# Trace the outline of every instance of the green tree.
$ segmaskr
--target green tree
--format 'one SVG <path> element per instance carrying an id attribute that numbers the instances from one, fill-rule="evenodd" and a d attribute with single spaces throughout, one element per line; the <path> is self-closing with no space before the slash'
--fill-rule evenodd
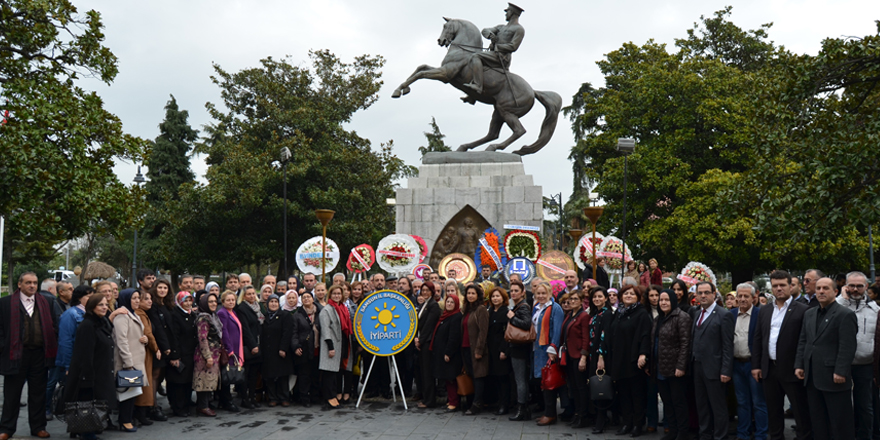
<path id="1" fill-rule="evenodd" d="M 193 129 L 188 122 L 188 111 L 179 109 L 176 99 L 172 95 L 165 107 L 166 112 L 164 121 L 159 124 L 160 134 L 155 140 L 149 157 L 146 163 L 149 167 L 147 176 L 150 180 L 145 184 L 148 195 L 148 199 L 153 205 L 163 200 L 163 193 L 167 192 L 169 197 L 178 198 L 178 189 L 181 184 L 194 181 L 195 176 L 190 167 L 190 159 L 189 155 L 194 143 L 198 138 L 198 131 Z"/>
<path id="2" fill-rule="evenodd" d="M 291 258 L 299 243 L 322 232 L 313 212 L 317 208 L 335 209 L 336 214 L 329 228 L 329 235 L 340 245 L 344 255 L 354 246 L 363 242 L 375 242 L 385 234 L 391 221 L 386 199 L 394 196 L 393 181 L 413 171 L 392 153 L 392 143 L 383 144 L 378 151 L 372 151 L 370 141 L 342 128 L 355 112 L 367 108 L 378 99 L 377 93 L 381 85 L 379 70 L 384 62 L 381 57 L 359 56 L 351 63 L 344 63 L 327 51 L 310 52 L 312 69 L 268 58 L 261 61 L 261 66 L 230 74 L 216 65 L 213 80 L 221 89 L 222 105 L 206 104 L 215 122 L 206 127 L 207 140 L 195 150 L 208 156 L 207 186 L 191 183 L 182 185 L 179 200 L 170 200 L 163 219 L 171 225 L 162 236 L 163 256 L 183 268 L 194 271 L 218 270 L 282 260 L 282 169 L 271 166 L 284 146 L 290 149 L 292 157 L 287 167 L 289 239 Z"/>
<path id="3" fill-rule="evenodd" d="M 423 132 L 427 140 L 428 144 L 427 146 L 420 146 L 418 149 L 422 156 L 430 152 L 442 152 L 451 151 L 451 148 L 445 144 L 443 140 L 446 136 L 441 132 L 433 116 L 430 124 L 432 128 L 432 132 Z"/>
<path id="4" fill-rule="evenodd" d="M 76 85 L 82 78 L 95 78 L 109 85 L 117 73 L 117 59 L 103 43 L 104 37 L 99 13 L 93 10 L 80 15 L 73 4 L 65 0 L 28 1 L 24 0 L 7 0 L 0 3 L 0 90 L 0 102 L 9 115 L 0 135 L 0 213 L 6 216 L 7 240 L 4 254 L 11 257 L 10 272 L 17 261 L 28 261 L 62 240 L 79 236 L 86 230 L 96 227 L 106 232 L 130 231 L 144 205 L 141 191 L 124 186 L 112 171 L 116 159 L 139 160 L 148 148 L 147 142 L 123 133 L 121 121 L 105 110 L 100 96 Z"/>

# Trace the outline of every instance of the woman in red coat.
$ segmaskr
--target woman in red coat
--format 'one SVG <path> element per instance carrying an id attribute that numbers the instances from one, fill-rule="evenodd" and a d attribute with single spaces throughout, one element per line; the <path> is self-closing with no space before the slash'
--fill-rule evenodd
<path id="1" fill-rule="evenodd" d="M 590 395 L 587 387 L 588 377 L 587 370 L 590 345 L 590 326 L 591 316 L 583 309 L 583 291 L 579 290 L 571 293 L 568 299 L 568 307 L 570 312 L 562 323 L 562 345 L 566 358 L 565 367 L 568 385 L 575 398 L 575 415 L 571 424 L 572 428 L 583 428 L 589 425 L 587 401 Z"/>
<path id="2" fill-rule="evenodd" d="M 649 261 L 649 272 L 651 273 L 650 284 L 653 285 L 663 286 L 662 277 L 662 271 L 659 269 L 657 260 L 652 257 Z"/>

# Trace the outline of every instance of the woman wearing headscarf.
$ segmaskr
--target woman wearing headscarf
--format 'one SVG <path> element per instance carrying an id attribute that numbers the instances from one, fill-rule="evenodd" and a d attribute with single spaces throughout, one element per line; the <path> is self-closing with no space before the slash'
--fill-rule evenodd
<path id="1" fill-rule="evenodd" d="M 246 348 L 244 342 L 244 331 L 241 323 L 234 311 L 236 304 L 236 293 L 228 290 L 223 292 L 220 298 L 220 302 L 222 306 L 218 308 L 217 316 L 222 324 L 222 341 L 228 364 L 233 364 L 243 367 L 246 363 L 244 356 Z M 230 412 L 238 412 L 241 410 L 232 402 L 231 389 L 231 383 L 220 383 L 220 400 L 221 408 Z"/>
<path id="2" fill-rule="evenodd" d="M 154 405 L 149 412 L 149 419 L 157 421 L 167 421 L 167 417 L 156 400 L 158 393 L 166 394 L 161 385 L 165 378 L 165 368 L 170 359 L 178 360 L 172 357 L 172 346 L 176 343 L 174 335 L 170 328 L 170 312 L 175 306 L 171 285 L 167 280 L 157 279 L 150 290 L 151 298 L 155 304 L 146 312 L 151 324 L 153 335 L 156 341 L 160 355 L 153 358 L 152 375 L 153 381 L 156 385 L 153 389 L 153 397 Z"/>
<path id="3" fill-rule="evenodd" d="M 144 292 L 138 307 L 135 312 L 142 322 L 144 335 L 148 338 L 148 343 L 146 344 L 147 352 L 145 360 L 145 372 L 152 372 L 152 364 L 154 357 L 161 360 L 162 354 L 159 350 L 156 340 L 153 334 L 151 321 L 147 313 L 152 309 L 152 295 L 148 292 Z M 142 389 L 142 394 L 135 398 L 135 416 L 139 423 L 147 426 L 153 423 L 149 418 L 149 413 L 155 403 L 154 390 L 155 379 L 151 377 L 149 381 L 145 381 L 145 385 Z"/>
<path id="4" fill-rule="evenodd" d="M 470 415 L 480 414 L 484 401 L 486 376 L 488 376 L 489 364 L 487 343 L 488 331 L 488 312 L 484 304 L 484 294 L 482 288 L 476 284 L 466 286 L 465 293 L 465 303 L 462 313 L 462 358 L 466 372 L 474 381 L 474 396 L 468 396 L 470 405 L 465 414 Z"/>
<path id="5" fill-rule="evenodd" d="M 489 364 L 489 378 L 491 382 L 490 387 L 497 389 L 499 398 L 498 409 L 495 414 L 500 415 L 507 414 L 510 403 L 510 344 L 505 340 L 504 335 L 509 321 L 508 314 L 509 299 L 506 290 L 501 287 L 495 287 L 490 292 L 488 310 L 488 329 L 487 344 Z"/>
<path id="6" fill-rule="evenodd" d="M 244 346 L 245 369 L 247 382 L 244 387 L 237 385 L 236 389 L 241 397 L 242 407 L 249 409 L 253 409 L 261 405 L 255 400 L 258 393 L 257 385 L 262 368 L 262 355 L 261 342 L 262 326 L 265 320 L 261 305 L 257 300 L 256 293 L 253 286 L 246 286 L 241 294 L 242 302 L 236 306 L 235 313 L 241 323 L 243 331 L 242 335 Z M 269 291 L 271 296 L 271 285 L 266 285 Z"/>
<path id="7" fill-rule="evenodd" d="M 530 420 L 531 416 L 529 405 L 529 381 L 528 374 L 529 368 L 528 364 L 532 351 L 532 344 L 526 343 L 509 343 L 509 351 L 516 389 L 517 411 L 507 419 L 514 421 Z M 510 325 L 526 332 L 530 331 L 533 326 L 531 308 L 526 298 L 525 286 L 521 281 L 515 280 L 510 283 L 510 298 L 513 302 L 513 308 L 507 314 Z"/>
<path id="8" fill-rule="evenodd" d="M 64 389 L 64 402 L 102 400 L 112 407 L 116 401 L 115 379 L 113 375 L 114 351 L 113 330 L 111 325 L 105 317 L 109 315 L 109 307 L 106 297 L 99 295 L 91 295 L 85 306 L 86 312 L 82 322 L 77 328 L 72 355 Z M 80 435 L 81 440 L 96 440 L 95 432 Z"/>
<path id="9" fill-rule="evenodd" d="M 532 321 L 536 329 L 536 338 L 534 345 L 533 378 L 541 379 L 541 369 L 550 361 L 557 362 L 560 343 L 564 313 L 562 307 L 553 300 L 551 285 L 545 281 L 540 281 L 533 292 L 535 304 L 533 310 Z M 536 422 L 540 426 L 555 424 L 557 415 L 556 401 L 559 390 L 543 390 L 543 397 L 544 415 Z"/>
<path id="10" fill-rule="evenodd" d="M 294 329 L 291 344 L 291 350 L 293 354 L 294 369 L 297 376 L 296 390 L 299 403 L 307 407 L 311 406 L 312 401 L 319 402 L 318 393 L 314 389 L 318 379 L 318 363 L 317 358 L 319 346 L 319 322 L 318 317 L 321 309 L 314 300 L 312 293 L 304 291 L 301 295 L 302 306 L 291 312 L 294 319 Z M 289 290 L 286 297 L 290 297 L 291 293 Z"/>
<path id="11" fill-rule="evenodd" d="M 126 289 L 119 293 L 118 308 L 125 308 L 128 312 L 117 316 L 113 323 L 113 335 L 116 348 L 114 355 L 114 365 L 116 373 L 123 370 L 136 370 L 143 373 L 145 386 L 149 385 L 149 378 L 145 364 L 147 355 L 146 346 L 150 339 L 144 334 L 145 324 L 136 312 L 140 305 L 140 293 L 135 289 Z M 126 432 L 134 432 L 138 429 L 132 424 L 135 407 L 135 398 L 129 398 L 120 402 L 118 407 L 119 413 L 119 430 Z"/>
<path id="12" fill-rule="evenodd" d="M 647 378 L 643 370 L 647 365 L 647 359 L 650 349 L 649 341 L 652 321 L 648 312 L 640 301 L 640 290 L 629 284 L 620 290 L 620 305 L 611 326 L 609 336 L 606 340 L 610 357 L 609 373 L 617 385 L 621 417 L 623 426 L 617 431 L 617 435 L 631 434 L 633 438 L 641 435 L 645 424 L 646 414 Z"/>
<path id="13" fill-rule="evenodd" d="M 262 357 L 262 371 L 264 387 L 267 393 L 268 405 L 272 408 L 278 404 L 285 407 L 289 406 L 289 377 L 293 372 L 293 358 L 290 347 L 294 329 L 294 319 L 292 314 L 281 309 L 278 296 L 272 293 L 267 300 L 267 314 L 262 325 L 261 349 Z"/>
<path id="14" fill-rule="evenodd" d="M 659 314 L 654 320 L 651 333 L 651 363 L 650 372 L 657 385 L 664 404 L 664 408 L 668 423 L 669 433 L 663 438 L 676 439 L 688 435 L 689 412 L 687 393 L 687 381 L 686 374 L 692 340 L 692 320 L 690 315 L 679 308 L 675 292 L 670 289 L 663 289 L 659 296 Z"/>
<path id="15" fill-rule="evenodd" d="M 171 356 L 177 357 L 177 361 L 172 361 L 166 368 L 166 381 L 168 389 L 168 399 L 173 415 L 177 417 L 189 417 L 189 405 L 191 400 L 194 366 L 194 356 L 198 342 L 195 322 L 197 314 L 192 312 L 193 304 L 193 297 L 188 291 L 180 291 L 175 297 L 175 308 L 170 312 L 171 322 L 170 328 L 175 337 Z"/>
<path id="16" fill-rule="evenodd" d="M 343 305 L 343 294 L 341 286 L 335 285 L 330 287 L 328 305 L 324 307 L 319 316 L 321 336 L 321 346 L 319 362 L 319 368 L 322 373 L 322 396 L 325 401 L 324 410 L 335 409 L 340 406 L 339 399 L 340 388 L 338 388 L 341 372 L 351 368 L 350 362 L 351 352 L 350 338 L 352 334 L 352 326 L 348 308 Z"/>
<path id="17" fill-rule="evenodd" d="M 198 338 L 198 346 L 194 355 L 195 360 L 193 382 L 193 389 L 197 394 L 197 410 L 200 414 L 210 417 L 215 417 L 215 413 L 209 406 L 211 394 L 220 388 L 220 360 L 224 351 L 222 342 L 223 326 L 217 315 L 218 297 L 212 293 L 206 293 L 199 299 L 198 314 L 196 321 L 196 326 Z"/>
<path id="18" fill-rule="evenodd" d="M 607 292 L 604 287 L 600 286 L 591 289 L 589 297 L 590 298 L 589 313 L 591 318 L 589 331 L 590 345 L 588 375 L 597 374 L 599 370 L 605 371 L 605 359 L 608 353 L 606 340 L 614 317 L 614 313 L 607 301 Z M 592 433 L 597 434 L 603 434 L 609 408 L 601 408 L 596 404 L 596 421 Z"/>
<path id="19" fill-rule="evenodd" d="M 429 348 L 433 340 L 433 333 L 441 314 L 441 308 L 434 299 L 435 285 L 428 280 L 422 286 L 417 301 L 422 304 L 418 312 L 418 324 L 414 344 L 417 350 L 419 372 L 418 390 L 422 400 L 418 404 L 418 408 L 432 408 L 436 406 L 436 400 L 434 366 Z"/>
<path id="20" fill-rule="evenodd" d="M 447 393 L 447 412 L 455 412 L 460 404 L 460 398 L 457 393 L 457 386 L 456 377 L 461 373 L 463 365 L 461 355 L 462 330 L 459 300 L 458 296 L 450 295 L 445 298 L 444 309 L 433 331 L 432 340 L 429 346 L 434 364 L 434 377 L 445 384 Z"/>

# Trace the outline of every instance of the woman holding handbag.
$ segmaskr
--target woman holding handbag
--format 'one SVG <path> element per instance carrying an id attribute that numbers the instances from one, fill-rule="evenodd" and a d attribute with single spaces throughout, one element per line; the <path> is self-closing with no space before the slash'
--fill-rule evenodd
<path id="1" fill-rule="evenodd" d="M 234 311 L 236 304 L 236 293 L 228 290 L 221 293 L 220 302 L 222 306 L 217 312 L 217 316 L 222 324 L 222 337 L 223 347 L 228 359 L 227 362 L 239 367 L 243 367 L 245 362 L 244 353 L 245 348 L 243 337 L 243 326 Z M 233 403 L 231 393 L 231 383 L 224 383 L 221 379 L 220 390 L 220 402 L 221 408 L 230 412 L 236 413 L 241 410 Z M 227 363 L 221 362 L 221 367 L 225 367 Z"/>
<path id="2" fill-rule="evenodd" d="M 461 345 L 461 320 L 461 316 L 458 296 L 450 295 L 445 298 L 444 309 L 433 331 L 432 340 L 429 347 L 434 365 L 434 376 L 446 385 L 447 395 L 447 412 L 456 412 L 460 403 L 460 398 L 458 394 L 456 378 L 462 372 Z"/>
<path id="3" fill-rule="evenodd" d="M 103 318 L 108 315 L 109 309 L 107 299 L 102 295 L 92 295 L 85 306 L 86 311 L 82 323 L 78 326 L 64 391 L 64 401 L 69 402 L 85 402 L 92 401 L 103 402 L 107 409 L 116 402 L 115 378 L 112 373 L 114 366 L 114 353 L 113 330 L 108 320 Z M 96 440 L 96 431 L 79 435 L 82 440 Z"/>
<path id="4" fill-rule="evenodd" d="M 534 343 L 534 349 L 533 378 L 542 379 L 542 369 L 546 366 L 558 361 L 558 349 L 560 343 L 564 313 L 562 307 L 553 300 L 551 287 L 548 282 L 541 280 L 535 287 L 533 292 L 535 304 L 532 316 L 532 322 L 536 328 L 536 339 Z M 544 408 L 544 415 L 536 422 L 540 426 L 555 424 L 557 415 L 557 399 L 558 389 L 546 389 L 542 387 Z"/>
<path id="5" fill-rule="evenodd" d="M 520 341 L 513 340 L 509 341 L 509 354 L 513 376 L 516 386 L 516 394 L 517 405 L 516 412 L 507 419 L 514 421 L 526 420 L 531 418 L 528 404 L 529 400 L 529 359 L 531 355 L 533 341 L 528 341 L 534 329 L 531 319 L 531 308 L 526 300 L 525 285 L 519 280 L 510 281 L 510 299 L 514 304 L 512 310 L 508 311 L 508 326 L 519 330 L 518 334 L 528 335 Z M 506 330 L 506 335 L 515 329 Z"/>
<path id="6" fill-rule="evenodd" d="M 590 300 L 589 312 L 590 316 L 589 333 L 589 361 L 588 374 L 596 374 L 600 371 L 605 375 L 605 359 L 607 355 L 607 344 L 606 337 L 610 329 L 614 314 L 607 302 L 607 292 L 604 287 L 599 286 L 592 289 L 589 296 Z M 594 401 L 597 410 L 595 426 L 592 432 L 596 434 L 602 434 L 607 420 L 607 407 L 602 408 L 607 402 Z"/>
<path id="7" fill-rule="evenodd" d="M 464 415 L 476 415 L 480 413 L 484 403 L 485 383 L 489 368 L 489 362 L 487 350 L 488 322 L 488 312 L 483 303 L 484 294 L 479 285 L 471 284 L 465 290 L 465 302 L 462 319 L 462 358 L 466 372 L 474 382 L 474 393 L 470 400 L 470 406 Z"/>
<path id="8" fill-rule="evenodd" d="M 631 434 L 631 438 L 642 435 L 646 415 L 647 378 L 643 369 L 647 366 L 647 358 L 650 352 L 650 345 L 649 341 L 652 321 L 647 310 L 640 302 L 640 290 L 634 286 L 629 285 L 622 288 L 619 294 L 620 304 L 607 339 L 611 359 L 609 373 L 617 386 L 623 426 L 617 431 L 617 435 Z"/>
<path id="9" fill-rule="evenodd" d="M 509 300 L 506 290 L 500 287 L 495 287 L 489 294 L 490 303 L 488 307 L 489 317 L 488 335 L 487 340 L 489 363 L 489 375 L 492 382 L 492 387 L 498 390 L 498 409 L 495 414 L 500 415 L 507 414 L 510 403 L 510 345 L 504 337 L 509 320 L 507 316 L 509 312 L 508 305 Z"/>
<path id="10" fill-rule="evenodd" d="M 146 345 L 147 351 L 145 362 L 145 371 L 148 374 L 153 371 L 152 366 L 154 357 L 161 360 L 162 354 L 159 350 L 156 339 L 152 330 L 152 323 L 147 313 L 152 309 L 152 295 L 148 292 L 143 292 L 138 308 L 135 312 L 143 324 L 143 333 L 147 337 L 148 341 Z M 145 426 L 153 425 L 148 415 L 155 404 L 154 390 L 155 378 L 151 377 L 145 383 L 142 389 L 142 394 L 136 397 L 134 402 L 135 406 L 135 416 L 140 425 Z"/>
<path id="11" fill-rule="evenodd" d="M 688 435 L 689 411 L 688 407 L 686 374 L 692 340 L 692 319 L 690 315 L 679 308 L 675 292 L 670 289 L 663 289 L 659 297 L 659 315 L 654 321 L 651 334 L 651 347 L 652 359 L 650 371 L 653 379 L 657 381 L 657 386 L 664 404 L 665 413 L 668 420 L 669 433 L 664 436 L 664 440 L 685 439 Z"/>
<path id="12" fill-rule="evenodd" d="M 132 288 L 121 291 L 118 298 L 118 308 L 125 308 L 127 312 L 117 316 L 113 323 L 113 329 L 114 343 L 117 348 L 114 357 L 114 363 L 116 375 L 123 370 L 137 370 L 143 375 L 143 382 L 146 387 L 149 383 L 149 379 L 146 374 L 147 370 L 145 366 L 146 356 L 146 346 L 149 341 L 144 332 L 145 325 L 136 313 L 140 305 L 140 292 Z M 132 424 L 135 407 L 135 398 L 133 397 L 119 402 L 119 429 L 124 432 L 136 432 L 137 428 Z"/>
<path id="13" fill-rule="evenodd" d="M 220 360 L 225 355 L 222 343 L 223 326 L 217 315 L 218 299 L 216 295 L 212 293 L 200 295 L 196 324 L 198 343 L 194 356 L 193 390 L 197 392 L 197 410 L 199 414 L 210 417 L 215 417 L 215 413 L 209 406 L 210 397 L 213 392 L 219 389 L 220 383 Z"/>
<path id="14" fill-rule="evenodd" d="M 563 323 L 563 352 L 559 356 L 565 356 L 566 362 L 565 368 L 567 381 L 575 404 L 576 412 L 570 425 L 574 428 L 585 428 L 589 423 L 589 417 L 587 405 L 589 394 L 588 385 L 588 368 L 590 317 L 583 307 L 583 291 L 574 291 L 569 296 L 568 300 L 570 312 Z"/>

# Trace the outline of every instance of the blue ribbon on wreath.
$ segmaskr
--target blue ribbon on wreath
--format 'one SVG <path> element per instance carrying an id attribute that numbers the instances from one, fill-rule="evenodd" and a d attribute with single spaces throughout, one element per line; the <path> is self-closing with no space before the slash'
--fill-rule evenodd
<path id="1" fill-rule="evenodd" d="M 495 228 L 490 227 L 484 231 L 484 235 L 480 238 L 480 242 L 475 251 L 474 261 L 478 271 L 482 268 L 481 254 L 481 250 L 484 246 L 483 243 L 486 243 L 485 247 L 497 266 L 497 270 L 494 272 L 502 271 L 508 260 L 504 248 L 503 238 Z M 496 236 L 498 244 L 498 251 L 488 246 L 488 241 L 484 239 L 487 234 L 493 234 Z"/>

